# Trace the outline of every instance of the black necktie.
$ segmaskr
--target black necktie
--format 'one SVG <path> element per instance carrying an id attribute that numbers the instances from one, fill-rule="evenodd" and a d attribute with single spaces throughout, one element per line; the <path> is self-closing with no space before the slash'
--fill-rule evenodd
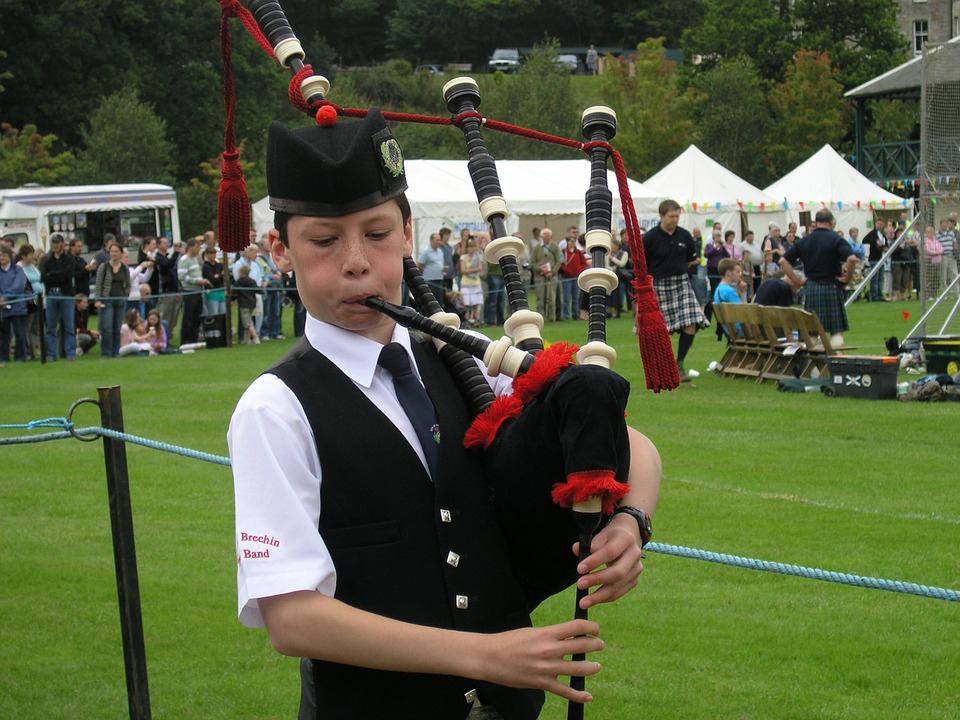
<path id="1" fill-rule="evenodd" d="M 424 452 L 430 472 L 431 478 L 435 477 L 438 461 L 440 436 L 435 409 L 425 389 L 412 373 L 409 356 L 403 347 L 396 343 L 390 343 L 383 348 L 379 357 L 378 364 L 392 374 L 397 397 L 416 433 Z"/>

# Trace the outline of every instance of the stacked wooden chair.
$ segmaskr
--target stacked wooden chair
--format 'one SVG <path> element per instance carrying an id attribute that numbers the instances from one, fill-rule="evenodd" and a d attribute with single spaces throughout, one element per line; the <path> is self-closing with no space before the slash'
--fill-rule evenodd
<path id="1" fill-rule="evenodd" d="M 814 378 L 826 374 L 830 358 L 843 354 L 830 344 L 830 335 L 824 329 L 816 314 L 797 308 L 787 308 L 749 304 L 728 303 L 714 305 L 714 314 L 727 337 L 729 344 L 715 371 L 722 376 L 745 377 L 754 378 L 759 383 L 771 380 L 790 378 Z"/>

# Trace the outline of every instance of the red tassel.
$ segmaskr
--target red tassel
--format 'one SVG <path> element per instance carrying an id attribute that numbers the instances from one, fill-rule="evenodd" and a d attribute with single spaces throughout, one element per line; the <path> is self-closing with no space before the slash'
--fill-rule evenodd
<path id="1" fill-rule="evenodd" d="M 574 504 L 586 501 L 594 497 L 600 496 L 602 503 L 602 512 L 607 515 L 613 514 L 616 502 L 629 492 L 631 486 L 617 481 L 613 470 L 598 470 L 573 473 L 567 476 L 566 482 L 554 485 L 551 494 L 554 502 L 564 508 L 571 508 Z"/>
<path id="2" fill-rule="evenodd" d="M 224 103 L 226 116 L 223 160 L 218 197 L 218 243 L 224 252 L 239 252 L 249 246 L 250 207 L 235 140 L 234 120 L 235 108 L 235 90 L 231 69 L 231 41 L 228 18 L 236 16 L 241 11 L 250 14 L 241 6 L 232 0 L 220 0 L 222 11 L 220 40 L 224 77 Z"/>
<path id="3" fill-rule="evenodd" d="M 224 152 L 218 198 L 218 243 L 224 252 L 240 252 L 250 244 L 249 233 L 251 218 L 249 203 L 238 152 Z"/>
<path id="4" fill-rule="evenodd" d="M 679 372 L 673 355 L 671 340 L 649 276 L 645 276 L 642 282 L 634 282 L 637 301 L 637 320 L 638 338 L 647 387 L 657 393 L 664 389 L 672 390 L 679 386 L 680 382 Z"/>

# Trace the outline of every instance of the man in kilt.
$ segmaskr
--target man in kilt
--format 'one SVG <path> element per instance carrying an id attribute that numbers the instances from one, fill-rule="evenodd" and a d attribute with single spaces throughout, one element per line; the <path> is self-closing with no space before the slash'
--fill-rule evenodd
<path id="1" fill-rule="evenodd" d="M 699 329 L 709 327 L 709 322 L 703 313 L 691 284 L 688 268 L 699 263 L 698 249 L 692 236 L 686 229 L 679 227 L 680 207 L 676 200 L 663 200 L 659 207 L 660 223 L 643 235 L 642 239 L 649 273 L 652 277 L 659 304 L 668 330 L 680 333 L 676 356 L 678 368 L 682 376 L 684 361 Z"/>
<path id="2" fill-rule="evenodd" d="M 850 329 L 844 305 L 844 288 L 851 278 L 856 262 L 856 257 L 849 243 L 833 231 L 835 220 L 831 210 L 824 208 L 816 213 L 814 230 L 803 237 L 787 250 L 779 262 L 786 276 L 806 287 L 804 295 L 804 309 L 817 314 L 825 330 L 831 334 L 830 341 L 834 348 L 843 347 L 843 332 Z M 795 274 L 792 263 L 798 260 L 802 261 L 806 277 L 801 280 Z"/>

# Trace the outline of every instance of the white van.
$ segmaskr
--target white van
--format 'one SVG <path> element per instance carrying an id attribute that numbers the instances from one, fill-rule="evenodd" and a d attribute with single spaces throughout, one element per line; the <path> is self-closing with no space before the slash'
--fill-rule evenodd
<path id="1" fill-rule="evenodd" d="M 27 242 L 45 253 L 49 246 L 49 235 L 60 232 L 68 241 L 77 238 L 83 241 L 85 253 L 100 249 L 105 233 L 111 233 L 119 239 L 126 237 L 167 236 L 172 241 L 180 239 L 179 217 L 176 194 L 173 188 L 157 184 L 119 184 L 89 186 L 47 187 L 28 185 L 15 189 L 0 189 L 0 236 L 13 242 L 14 249 Z"/>

